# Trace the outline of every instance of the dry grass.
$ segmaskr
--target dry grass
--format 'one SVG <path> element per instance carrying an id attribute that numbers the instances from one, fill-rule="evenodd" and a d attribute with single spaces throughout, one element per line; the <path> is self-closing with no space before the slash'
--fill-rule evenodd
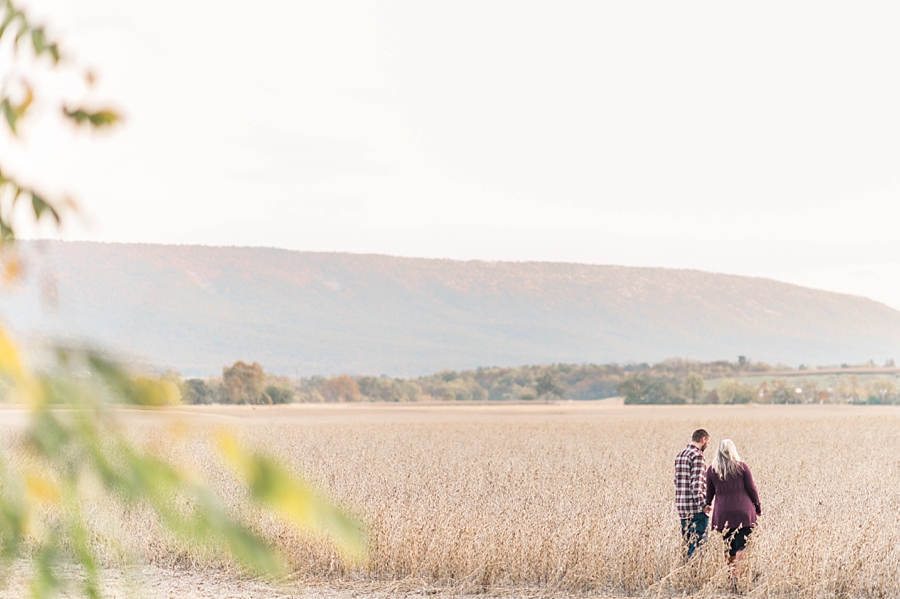
<path id="1" fill-rule="evenodd" d="M 694 428 L 704 426 L 718 439 L 731 437 L 756 475 L 764 511 L 747 556 L 748 571 L 740 590 L 749 596 L 868 597 L 900 596 L 900 480 L 900 408 L 800 406 L 617 408 L 565 404 L 561 406 L 463 407 L 393 406 L 304 406 L 253 410 L 249 408 L 202 408 L 128 415 L 136 434 L 168 447 L 162 436 L 168 421 L 177 418 L 204 430 L 213 424 L 233 424 L 249 442 L 264 445 L 325 486 L 342 501 L 356 508 L 371 528 L 372 557 L 363 567 L 346 567 L 326 542 L 300 538 L 276 521 L 249 512 L 198 434 L 173 450 L 173 456 L 206 470 L 240 510 L 290 556 L 297 580 L 397 591 L 486 592 L 493 594 L 725 595 L 729 590 L 719 541 L 714 540 L 700 558 L 683 566 L 679 553 L 678 523 L 672 500 L 672 462 Z M 160 534 L 153 523 L 136 511 L 111 519 L 111 505 L 94 506 L 98 543 L 112 548 L 118 538 L 153 564 L 205 569 L 222 563 L 220 558 L 188 552 Z"/>

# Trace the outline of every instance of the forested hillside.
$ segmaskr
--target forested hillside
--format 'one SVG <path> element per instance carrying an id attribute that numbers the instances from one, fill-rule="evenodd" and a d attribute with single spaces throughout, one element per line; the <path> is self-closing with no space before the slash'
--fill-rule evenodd
<path id="1" fill-rule="evenodd" d="M 702 360 L 741 355 L 769 363 L 820 364 L 887 359 L 900 353 L 900 312 L 868 299 L 808 289 L 770 280 L 682 270 L 552 263 L 470 262 L 252 248 L 46 242 L 25 245 L 27 277 L 18 290 L 6 292 L 0 312 L 19 333 L 90 338 L 115 350 L 195 377 L 221 374 L 222 366 L 241 360 L 261 362 L 269 371 L 294 377 L 333 374 L 416 376 L 439 371 L 549 363 L 653 363 L 676 355 Z"/>

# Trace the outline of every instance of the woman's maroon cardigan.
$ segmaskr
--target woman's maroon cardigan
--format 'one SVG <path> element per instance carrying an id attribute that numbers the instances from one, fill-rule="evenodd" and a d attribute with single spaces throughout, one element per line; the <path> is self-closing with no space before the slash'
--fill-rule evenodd
<path id="1" fill-rule="evenodd" d="M 711 504 L 715 496 L 711 525 L 715 531 L 734 530 L 740 528 L 754 526 L 761 509 L 758 491 L 749 468 L 745 463 L 741 463 L 741 472 L 737 475 L 724 480 L 719 477 L 712 467 L 707 469 L 707 492 L 706 503 Z"/>

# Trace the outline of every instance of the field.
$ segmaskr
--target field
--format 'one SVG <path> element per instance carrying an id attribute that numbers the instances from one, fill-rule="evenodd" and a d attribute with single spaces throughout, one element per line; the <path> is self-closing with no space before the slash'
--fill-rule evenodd
<path id="1" fill-rule="evenodd" d="M 715 442 L 731 437 L 756 477 L 764 512 L 747 554 L 748 570 L 738 590 L 751 597 L 880 597 L 900 595 L 900 481 L 900 409 L 895 407 L 809 406 L 710 406 L 618 407 L 585 402 L 530 406 L 311 405 L 268 408 L 218 407 L 181 408 L 158 412 L 123 411 L 123 419 L 135 434 L 216 480 L 234 508 L 257 521 L 259 529 L 290 556 L 295 574 L 281 587 L 244 579 L 224 558 L 193 553 L 160 534 L 154 523 L 138 511 L 120 513 L 112 503 L 92 506 L 95 543 L 106 553 L 113 596 L 128 586 L 117 572 L 124 552 L 137 553 L 147 565 L 136 576 L 152 588 L 139 596 L 252 597 L 429 594 L 669 596 L 721 596 L 730 592 L 719 539 L 713 539 L 701 557 L 684 566 L 679 554 L 678 524 L 672 501 L 672 463 L 695 427 L 708 428 Z M 251 443 L 264 446 L 319 483 L 362 516 L 371 533 L 371 555 L 365 565 L 344 565 L 326 541 L 303 538 L 267 517 L 250 513 L 208 449 L 205 433 L 221 425 L 232 427 Z M 13 429 L 22 421 L 20 411 L 0 409 L 0 428 Z M 18 596 L 16 582 L 11 580 L 4 596 Z"/>

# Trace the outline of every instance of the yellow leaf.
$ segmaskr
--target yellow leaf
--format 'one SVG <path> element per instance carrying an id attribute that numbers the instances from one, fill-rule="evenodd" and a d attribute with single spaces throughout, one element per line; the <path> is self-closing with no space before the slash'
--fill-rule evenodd
<path id="1" fill-rule="evenodd" d="M 14 392 L 18 393 L 32 408 L 40 408 L 46 401 L 46 397 L 37 383 L 23 367 L 17 347 L 0 326 L 0 375 L 7 375 L 15 387 Z"/>
<path id="2" fill-rule="evenodd" d="M 136 400 L 139 405 L 150 406 L 158 406 L 175 405 L 180 403 L 181 395 L 177 385 L 170 381 L 164 381 L 154 380 L 143 377 L 137 377 L 134 381 L 134 385 L 136 393 Z"/>
<path id="3" fill-rule="evenodd" d="M 364 536 L 359 523 L 345 513 L 329 499 L 319 494 L 306 482 L 293 475 L 273 460 L 264 456 L 255 455 L 243 449 L 233 435 L 221 430 L 217 436 L 220 451 L 233 468 L 244 478 L 254 500 L 278 513 L 300 529 L 313 533 L 329 535 L 346 559 L 358 561 L 364 558 L 366 550 Z"/>
<path id="4" fill-rule="evenodd" d="M 18 351 L 16 347 L 3 330 L 0 327 L 0 372 L 5 373 L 17 381 L 21 381 L 25 379 L 26 375 L 20 360 Z"/>
<path id="5" fill-rule="evenodd" d="M 34 473 L 30 473 L 26 475 L 26 489 L 29 496 L 32 500 L 42 504 L 58 504 L 60 501 L 60 493 L 58 487 L 50 480 L 45 476 L 41 476 Z"/>
<path id="6" fill-rule="evenodd" d="M 14 257 L 5 261 L 3 271 L 3 276 L 4 284 L 9 285 L 19 280 L 24 270 L 22 262 L 18 258 Z"/>

